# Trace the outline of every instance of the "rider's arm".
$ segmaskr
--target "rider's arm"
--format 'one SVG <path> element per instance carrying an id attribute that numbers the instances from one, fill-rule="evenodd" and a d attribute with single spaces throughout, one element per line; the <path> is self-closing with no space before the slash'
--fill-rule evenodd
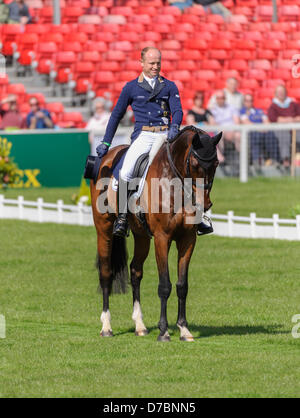
<path id="1" fill-rule="evenodd" d="M 172 125 L 178 125 L 179 128 L 182 122 L 183 114 L 180 98 L 178 89 L 174 82 L 173 84 L 172 82 L 170 90 L 169 103 L 170 108 L 172 117 Z"/>
<path id="2" fill-rule="evenodd" d="M 116 105 L 113 110 L 109 120 L 103 140 L 103 143 L 110 147 L 113 138 L 120 122 L 124 115 L 126 111 L 128 106 L 131 102 L 131 93 L 129 83 L 127 83 L 124 87 L 121 93 Z"/>

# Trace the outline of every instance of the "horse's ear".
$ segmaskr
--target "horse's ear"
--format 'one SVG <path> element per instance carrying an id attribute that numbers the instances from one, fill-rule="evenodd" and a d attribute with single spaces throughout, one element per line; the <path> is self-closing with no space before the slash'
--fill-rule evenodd
<path id="1" fill-rule="evenodd" d="M 203 146 L 201 142 L 200 137 L 197 131 L 194 136 L 192 140 L 192 145 L 194 149 L 197 149 L 201 147 L 202 146 Z"/>
<path id="2" fill-rule="evenodd" d="M 224 132 L 219 132 L 218 134 L 213 137 L 213 139 L 215 146 L 218 144 L 222 137 L 223 133 Z"/>

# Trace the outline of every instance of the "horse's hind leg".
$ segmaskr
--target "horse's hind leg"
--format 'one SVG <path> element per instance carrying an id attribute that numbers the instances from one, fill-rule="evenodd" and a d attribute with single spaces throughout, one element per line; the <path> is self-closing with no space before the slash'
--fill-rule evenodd
<path id="1" fill-rule="evenodd" d="M 172 290 L 172 285 L 170 281 L 168 265 L 168 255 L 170 246 L 170 242 L 167 236 L 159 235 L 155 237 L 155 251 L 159 277 L 158 295 L 159 295 L 161 302 L 161 309 L 160 320 L 158 324 L 159 329 L 160 333 L 158 337 L 158 341 L 170 341 L 170 337 L 168 332 L 167 309 L 167 302 Z"/>
<path id="2" fill-rule="evenodd" d="M 111 292 L 112 286 L 111 254 L 111 240 L 106 237 L 98 232 L 98 265 L 100 284 L 102 290 L 103 298 L 103 308 L 102 313 L 100 318 L 102 323 L 102 329 L 99 336 L 105 337 L 109 337 L 113 336 L 111 325 L 111 317 L 109 309 L 109 296 Z"/>
<path id="3" fill-rule="evenodd" d="M 180 340 L 185 341 L 194 341 L 194 339 L 188 328 L 186 317 L 186 301 L 188 290 L 188 272 L 189 264 L 193 251 L 195 244 L 196 238 L 195 234 L 191 232 L 192 233 L 187 234 L 176 241 L 178 252 L 178 281 L 176 285 L 177 290 L 178 302 L 178 314 L 177 325 L 180 330 Z"/>
<path id="4" fill-rule="evenodd" d="M 135 242 L 134 245 L 134 256 L 130 265 L 131 282 L 132 286 L 133 298 L 133 311 L 132 318 L 135 323 L 136 328 L 134 333 L 138 336 L 144 336 L 148 334 L 148 332 L 143 322 L 143 318 L 140 301 L 140 285 L 143 275 L 143 266 L 144 262 L 148 255 L 150 246 L 150 238 L 137 235 L 134 235 Z"/>

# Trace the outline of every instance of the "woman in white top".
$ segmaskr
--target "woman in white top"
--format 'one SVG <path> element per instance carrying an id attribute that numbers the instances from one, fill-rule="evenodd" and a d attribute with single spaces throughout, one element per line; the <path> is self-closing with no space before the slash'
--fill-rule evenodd
<path id="1" fill-rule="evenodd" d="M 94 100 L 93 105 L 94 115 L 91 117 L 86 126 L 86 128 L 90 133 L 89 137 L 89 141 L 91 145 L 91 155 L 97 155 L 96 150 L 97 143 L 96 138 L 98 136 L 97 131 L 101 130 L 105 130 L 105 129 L 110 117 L 110 112 L 107 111 L 105 107 L 106 103 L 105 99 L 101 97 L 98 97 Z M 96 135 L 93 135 L 95 131 Z"/>

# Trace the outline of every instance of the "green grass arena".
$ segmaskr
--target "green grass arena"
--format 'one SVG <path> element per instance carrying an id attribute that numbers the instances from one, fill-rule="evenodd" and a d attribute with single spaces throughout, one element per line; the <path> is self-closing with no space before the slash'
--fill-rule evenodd
<path id="1" fill-rule="evenodd" d="M 187 301 L 187 317 L 191 331 L 196 338 L 194 343 L 180 342 L 176 325 L 177 313 L 176 281 L 177 261 L 175 246 L 172 246 L 169 261 L 173 289 L 168 305 L 168 318 L 172 342 L 165 344 L 157 342 L 160 303 L 157 293 L 158 279 L 153 247 L 145 264 L 141 293 L 144 321 L 150 332 L 148 336 L 139 338 L 134 335 L 131 293 L 111 296 L 110 309 L 115 338 L 102 340 L 99 336 L 100 328 L 101 298 L 97 292 L 98 278 L 94 265 L 96 252 L 96 234 L 93 227 L 85 227 L 0 220 L 1 247 L 0 264 L 0 313 L 6 318 L 6 339 L 0 339 L 0 397 L 253 397 L 298 397 L 300 393 L 299 366 L 300 340 L 292 338 L 293 316 L 300 313 L 300 242 L 224 238 L 213 236 L 198 238 L 189 273 L 189 293 Z M 212 195 L 214 213 L 224 213 L 230 209 L 243 216 L 255 211 L 260 216 L 271 216 L 275 213 L 288 218 L 291 208 L 300 203 L 299 181 L 287 179 L 273 180 L 257 179 L 241 185 L 237 180 L 216 179 Z M 46 202 L 62 199 L 68 204 L 75 189 L 32 189 L 5 191 L 6 198 L 21 195 L 30 200 L 43 197 Z M 131 236 L 128 240 L 129 259 L 133 249 L 133 241 Z"/>

